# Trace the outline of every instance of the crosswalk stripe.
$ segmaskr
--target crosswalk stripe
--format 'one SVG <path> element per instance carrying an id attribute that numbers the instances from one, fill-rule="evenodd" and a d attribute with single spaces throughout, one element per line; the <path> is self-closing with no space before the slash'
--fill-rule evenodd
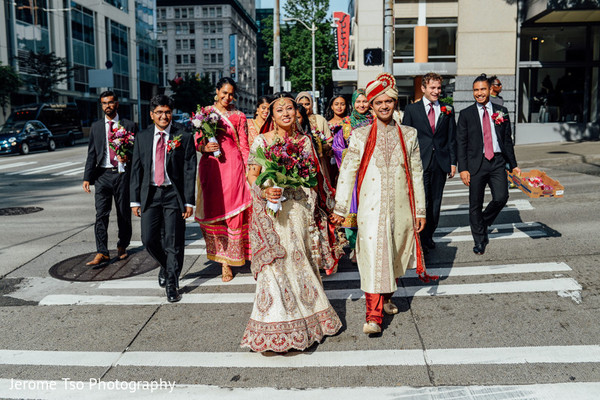
<path id="1" fill-rule="evenodd" d="M 533 210 L 534 208 L 528 200 L 521 199 L 514 200 L 508 201 L 507 205 L 502 209 L 502 212 L 511 211 L 522 211 Z M 469 204 L 461 204 L 457 205 L 441 205 L 441 215 L 460 215 L 469 213 Z M 484 208 L 486 205 L 484 203 Z"/>
<path id="2" fill-rule="evenodd" d="M 517 229 L 540 228 L 542 225 L 538 222 L 517 222 L 519 223 L 514 223 L 496 224 L 489 227 L 490 231 L 495 229 L 499 230 L 512 229 Z M 461 226 L 457 227 L 437 227 L 435 233 L 442 233 L 447 234 L 461 232 L 470 232 L 470 226 Z"/>
<path id="3" fill-rule="evenodd" d="M 565 263 L 543 263 L 515 264 L 446 268 L 427 268 L 428 273 L 442 277 L 473 276 L 514 274 L 551 272 L 563 272 L 573 270 Z M 242 276 L 236 276 L 231 282 L 223 282 L 220 276 L 212 278 L 184 279 L 180 281 L 180 287 L 192 286 L 205 287 L 220 286 L 243 285 L 254 285 L 256 280 L 251 276 L 246 275 Z M 120 280 L 106 281 L 99 284 L 97 289 L 158 289 L 155 279 L 135 280 L 126 280 Z M 360 274 L 356 271 L 350 272 L 339 272 L 335 274 L 322 277 L 323 282 L 354 281 L 360 280 Z M 405 278 L 416 278 L 416 270 L 412 269 L 407 271 Z"/>
<path id="4" fill-rule="evenodd" d="M 417 349 L 398 349 L 306 352 L 291 351 L 281 355 L 265 355 L 248 351 L 230 352 L 160 352 L 141 351 L 111 352 L 20 350 L 0 350 L 0 365 L 32 365 L 97 367 L 120 366 L 194 368 L 297 368 L 320 367 L 397 366 L 454 365 L 502 365 L 570 363 L 600 363 L 600 345 L 571 345 L 569 346 L 535 346 L 513 347 Z"/>
<path id="5" fill-rule="evenodd" d="M 85 167 L 80 167 L 74 169 L 62 171 L 55 173 L 51 174 L 54 176 L 69 176 L 81 174 L 85 169 Z"/>
<path id="6" fill-rule="evenodd" d="M 468 196 L 469 192 L 468 189 L 462 189 L 458 190 L 454 190 L 444 191 L 443 196 L 445 198 Z M 509 193 L 517 193 L 522 191 L 519 189 L 509 189 Z M 486 194 L 490 194 L 491 192 L 488 188 L 485 192 Z"/>
<path id="7" fill-rule="evenodd" d="M 33 398 L 45 400 L 103 400 L 109 397 L 126 400 L 133 399 L 152 399 L 187 400 L 194 398 L 229 400 L 259 400 L 279 398 L 290 400 L 306 400 L 319 398 L 353 400 L 376 399 L 393 399 L 430 400 L 435 399 L 458 400 L 562 400 L 566 399 L 589 400 L 596 400 L 600 389 L 600 382 L 580 382 L 516 385 L 431 386 L 425 387 L 395 386 L 391 387 L 339 387 L 288 389 L 281 389 L 270 387 L 220 387 L 208 385 L 189 385 L 177 383 L 171 388 L 171 382 L 160 379 L 152 381 L 154 388 L 140 388 L 133 390 L 130 382 L 120 380 L 121 388 L 113 388 L 109 385 L 118 381 L 103 380 L 106 387 L 100 389 L 101 384 L 94 380 L 82 381 L 69 381 L 70 386 L 64 381 L 29 381 L 0 379 L 0 397 L 8 399 Z M 16 381 L 27 383 L 26 387 L 16 390 L 12 388 Z M 52 389 L 41 389 L 48 386 Z"/>
<path id="8" fill-rule="evenodd" d="M 193 240 L 185 240 L 185 246 L 198 246 L 205 247 L 206 245 L 204 239 L 195 239 Z M 140 241 L 130 241 L 130 246 L 134 247 L 138 247 L 143 246 L 143 243 Z M 188 249 L 186 249 L 187 253 Z"/>
<path id="9" fill-rule="evenodd" d="M 73 165 L 80 164 L 80 162 L 64 162 L 62 163 L 56 164 L 39 167 L 23 171 L 19 171 L 8 173 L 8 175 L 30 175 L 38 173 L 66 167 Z"/>
<path id="10" fill-rule="evenodd" d="M 38 162 L 32 161 L 30 162 L 19 162 L 8 164 L 0 165 L 0 170 L 13 168 L 23 166 L 32 164 L 36 164 Z"/>
<path id="11" fill-rule="evenodd" d="M 515 293 L 546 292 L 562 292 L 581 291 L 581 286 L 572 278 L 554 278 L 543 280 L 531 280 L 504 282 L 496 282 L 465 284 L 424 285 L 401 287 L 394 293 L 393 297 L 426 297 L 456 295 L 498 294 Z M 56 294 L 45 296 L 38 304 L 48 306 L 63 305 L 155 305 L 166 304 L 166 298 L 162 296 L 119 296 L 97 295 Z M 195 293 L 185 294 L 179 304 L 210 304 L 253 303 L 255 294 L 247 292 L 243 293 Z M 337 290 L 325 290 L 327 297 L 331 300 L 354 300 L 364 297 L 363 291 L 359 289 L 341 289 Z"/>
<path id="12" fill-rule="evenodd" d="M 549 236 L 547 232 L 539 230 L 530 230 L 526 231 L 520 231 L 508 233 L 489 233 L 489 240 L 510 239 L 535 238 L 544 237 Z M 436 242 L 442 243 L 446 243 L 463 242 L 473 241 L 472 235 L 448 236 L 444 236 L 438 237 L 438 235 L 434 236 Z"/>

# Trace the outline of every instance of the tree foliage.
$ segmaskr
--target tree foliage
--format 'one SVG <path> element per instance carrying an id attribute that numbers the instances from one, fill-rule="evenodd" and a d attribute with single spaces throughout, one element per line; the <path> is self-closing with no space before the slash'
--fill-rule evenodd
<path id="1" fill-rule="evenodd" d="M 56 56 L 54 52 L 48 53 L 37 53 L 30 50 L 26 55 L 16 57 L 19 63 L 21 72 L 25 72 L 24 76 L 24 80 L 39 96 L 41 101 L 51 101 L 55 100 L 58 94 L 56 87 L 61 83 L 70 78 L 75 70 L 75 67 L 70 67 L 66 58 Z"/>
<path id="2" fill-rule="evenodd" d="M 18 90 L 21 85 L 22 87 L 22 81 L 18 73 L 10 66 L 5 66 L 0 63 L 0 107 L 4 115 L 6 107 L 10 101 L 10 95 Z"/>
<path id="3" fill-rule="evenodd" d="M 335 47 L 334 36 L 331 26 L 331 20 L 327 19 L 327 13 L 329 6 L 329 0 L 298 0 L 286 2 L 283 8 L 283 16 L 287 18 L 297 18 L 310 27 L 314 21 L 317 28 L 315 36 L 316 78 L 317 91 L 323 86 L 330 86 L 332 82 L 331 70 L 335 68 Z M 286 67 L 286 79 L 291 81 L 293 91 L 297 92 L 312 89 L 312 43 L 311 32 L 298 21 L 289 21 L 280 25 L 281 55 L 281 65 Z M 268 50 L 266 57 L 269 61 L 273 61 L 273 24 L 272 17 L 264 20 L 264 32 Z"/>
<path id="4" fill-rule="evenodd" d="M 178 77 L 173 80 L 169 81 L 171 91 L 173 92 L 174 107 L 182 111 L 190 114 L 196 111 L 197 105 L 205 106 L 213 103 L 213 99 L 215 92 L 215 87 L 207 76 L 200 78 L 197 74 L 187 73 L 182 77 Z"/>

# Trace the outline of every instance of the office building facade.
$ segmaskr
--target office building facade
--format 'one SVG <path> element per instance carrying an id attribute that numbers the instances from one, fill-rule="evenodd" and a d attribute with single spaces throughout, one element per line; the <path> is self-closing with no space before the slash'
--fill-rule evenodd
<path id="1" fill-rule="evenodd" d="M 478 74 L 497 75 L 503 85 L 502 97 L 515 126 L 515 139 L 517 143 L 535 143 L 598 137 L 600 121 L 600 85 L 599 76 L 600 58 L 600 1 L 574 0 L 566 3 L 548 0 L 505 1 L 501 0 L 396 0 L 393 5 L 394 26 L 393 71 L 398 84 L 401 106 L 420 98 L 420 76 L 431 70 L 444 76 L 444 95 L 452 98 L 457 112 L 473 102 L 472 81 Z M 383 71 L 383 65 L 365 65 L 365 49 L 382 48 L 384 40 L 384 8 L 388 1 L 375 3 L 362 0 L 352 0 L 348 11 L 353 18 L 351 37 L 351 61 L 349 70 L 333 70 L 333 81 L 344 92 L 356 87 L 363 87 L 379 73 Z"/>
<path id="2" fill-rule="evenodd" d="M 206 0 L 157 0 L 158 17 L 157 21 L 158 43 L 163 50 L 164 80 L 168 88 L 168 81 L 180 76 L 190 73 L 208 77 L 214 85 L 222 77 L 231 76 L 238 84 L 236 107 L 248 114 L 254 112 L 257 92 L 257 70 L 256 43 L 257 25 L 255 21 L 255 9 L 253 0 L 226 0 L 222 1 Z"/>
<path id="3" fill-rule="evenodd" d="M 41 53 L 53 52 L 56 56 L 65 58 L 74 71 L 71 78 L 57 86 L 59 102 L 77 102 L 83 126 L 88 127 L 101 113 L 97 97 L 101 90 L 113 89 L 120 98 L 120 114 L 144 125 L 148 122 L 148 100 L 158 89 L 158 56 L 154 33 L 154 0 L 110 0 L 106 1 L 88 0 L 16 0 L 4 3 L 0 10 L 0 44 L 0 62 L 13 66 L 23 76 L 34 73 L 28 66 L 18 62 L 16 57 L 25 55 L 30 51 Z M 93 87 L 90 83 L 90 72 L 96 70 L 112 70 L 113 84 L 103 87 Z M 31 88 L 26 85 L 11 98 L 12 106 L 36 102 L 40 99 Z"/>

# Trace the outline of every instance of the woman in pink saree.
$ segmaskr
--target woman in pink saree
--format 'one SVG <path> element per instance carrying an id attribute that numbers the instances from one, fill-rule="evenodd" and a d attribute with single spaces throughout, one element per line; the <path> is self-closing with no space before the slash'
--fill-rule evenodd
<path id="1" fill-rule="evenodd" d="M 249 153 L 246 115 L 234 108 L 232 104 L 237 84 L 231 78 L 225 77 L 216 84 L 215 106 L 209 107 L 220 115 L 216 137 L 218 143 L 203 142 L 197 143 L 197 150 L 202 153 L 199 163 L 199 177 L 195 219 L 200 225 L 206 243 L 207 259 L 222 263 L 222 281 L 227 282 L 234 278 L 230 266 L 244 266 L 251 256 L 248 234 L 252 202 L 246 176 L 246 165 Z M 213 153 L 218 151 L 222 152 L 217 158 Z"/>

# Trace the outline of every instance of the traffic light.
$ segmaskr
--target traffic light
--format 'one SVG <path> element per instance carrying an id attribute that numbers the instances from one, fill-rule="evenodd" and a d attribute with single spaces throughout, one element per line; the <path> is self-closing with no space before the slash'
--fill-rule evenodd
<path id="1" fill-rule="evenodd" d="M 364 65 L 367 66 L 371 66 L 382 65 L 383 63 L 383 52 L 381 48 L 367 48 L 365 49 L 364 50 Z"/>

